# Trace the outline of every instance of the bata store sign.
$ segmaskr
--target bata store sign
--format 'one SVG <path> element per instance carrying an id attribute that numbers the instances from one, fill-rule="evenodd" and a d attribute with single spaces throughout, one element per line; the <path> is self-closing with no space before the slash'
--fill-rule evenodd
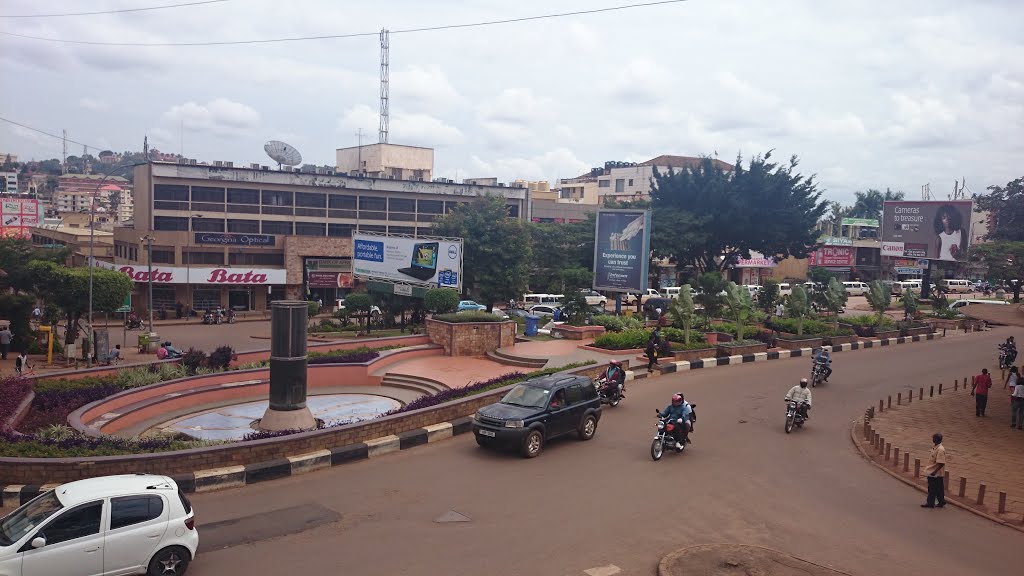
<path id="1" fill-rule="evenodd" d="M 852 247 L 832 246 L 826 246 L 810 254 L 808 262 L 810 266 L 835 267 L 847 267 L 852 265 L 854 261 L 854 252 Z"/>
<path id="2" fill-rule="evenodd" d="M 281 269 L 225 268 L 189 268 L 154 266 L 152 270 L 152 282 L 163 284 L 189 284 L 235 286 L 268 285 L 286 285 L 286 271 Z M 150 271 L 148 265 L 116 265 L 97 261 L 96 266 L 119 271 L 128 275 L 134 282 L 150 282 Z"/>

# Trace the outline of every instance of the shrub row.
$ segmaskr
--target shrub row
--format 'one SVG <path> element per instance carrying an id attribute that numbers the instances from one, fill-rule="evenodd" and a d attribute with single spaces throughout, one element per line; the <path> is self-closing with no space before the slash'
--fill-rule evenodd
<path id="1" fill-rule="evenodd" d="M 31 381 L 25 378 L 15 376 L 11 376 L 0 379 L 0 425 L 10 418 L 32 388 Z"/>

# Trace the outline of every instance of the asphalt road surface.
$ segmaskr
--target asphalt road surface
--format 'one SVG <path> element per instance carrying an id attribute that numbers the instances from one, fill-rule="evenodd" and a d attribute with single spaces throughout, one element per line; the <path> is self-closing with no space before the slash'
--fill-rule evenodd
<path id="1" fill-rule="evenodd" d="M 202 544 L 190 574 L 197 576 L 232 574 L 350 574 L 364 576 L 427 575 L 582 575 L 589 569 L 614 565 L 624 574 L 655 575 L 658 559 L 674 549 L 697 544 L 738 543 L 768 546 L 860 576 L 1019 574 L 1022 534 L 955 508 L 927 510 L 919 507 L 925 497 L 865 462 L 851 445 L 850 426 L 856 415 L 883 396 L 911 386 L 948 383 L 994 363 L 996 344 L 1014 331 L 1001 329 L 988 333 L 836 354 L 832 382 L 815 390 L 811 421 L 788 436 L 783 431 L 785 391 L 809 371 L 809 359 L 801 358 L 687 372 L 631 384 L 627 398 L 617 409 L 606 408 L 595 438 L 586 444 L 571 438 L 553 442 L 534 460 L 479 449 L 470 435 L 308 475 L 194 497 Z M 699 407 L 694 443 L 684 454 L 668 454 L 658 463 L 648 454 L 655 427 L 654 408 L 663 408 L 676 389 Z M 451 510 L 466 517 L 469 522 L 434 522 Z M 957 430 L 943 430 L 947 447 L 956 447 Z"/>

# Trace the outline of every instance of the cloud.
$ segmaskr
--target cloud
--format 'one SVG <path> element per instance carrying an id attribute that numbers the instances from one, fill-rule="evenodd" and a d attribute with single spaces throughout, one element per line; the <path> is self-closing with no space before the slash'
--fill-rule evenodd
<path id="1" fill-rule="evenodd" d="M 485 160 L 475 155 L 471 156 L 472 173 L 480 177 L 498 177 L 500 181 L 509 181 L 518 179 L 529 180 L 546 180 L 555 184 L 561 178 L 571 178 L 588 171 L 590 166 L 576 157 L 573 152 L 565 148 L 558 148 L 532 157 L 508 157 Z"/>
<path id="2" fill-rule="evenodd" d="M 78 102 L 79 106 L 87 110 L 96 111 L 105 111 L 109 109 L 109 105 L 106 101 L 99 99 L 87 97 L 81 97 Z"/>
<path id="3" fill-rule="evenodd" d="M 434 147 L 454 146 L 463 142 L 465 137 L 462 131 L 431 115 L 420 113 L 409 113 L 402 111 L 391 112 L 389 127 L 389 142 L 393 143 Z M 379 127 L 379 112 L 366 105 L 358 105 L 347 110 L 338 121 L 338 129 L 346 134 L 345 141 L 349 140 L 359 129 L 363 129 L 363 144 L 368 144 L 377 140 L 377 133 L 372 127 Z"/>
<path id="4" fill-rule="evenodd" d="M 494 149 L 504 149 L 516 144 L 533 140 L 540 129 L 546 127 L 556 116 L 555 101 L 549 97 L 538 96 L 529 88 L 506 88 L 492 99 L 484 101 L 477 106 L 477 118 L 490 147 Z"/>
<path id="5" fill-rule="evenodd" d="M 668 79 L 674 76 L 670 71 L 651 60 L 644 58 L 635 58 L 614 72 L 608 92 L 616 100 L 620 103 L 627 103 L 632 106 L 648 106 L 661 103 L 669 96 Z"/>
<path id="6" fill-rule="evenodd" d="M 463 98 L 450 82 L 442 69 L 438 66 L 425 66 L 411 65 L 399 70 L 395 71 L 390 75 L 391 93 L 397 100 L 401 102 L 403 107 L 411 110 L 432 112 L 447 110 L 461 103 Z"/>
<path id="7" fill-rule="evenodd" d="M 226 136 L 237 135 L 250 132 L 259 126 L 261 121 L 260 114 L 254 109 L 247 105 L 224 98 L 217 98 L 205 104 L 199 104 L 193 101 L 173 106 L 162 115 L 165 121 L 175 124 L 183 123 L 187 130 L 209 133 L 219 136 Z"/>

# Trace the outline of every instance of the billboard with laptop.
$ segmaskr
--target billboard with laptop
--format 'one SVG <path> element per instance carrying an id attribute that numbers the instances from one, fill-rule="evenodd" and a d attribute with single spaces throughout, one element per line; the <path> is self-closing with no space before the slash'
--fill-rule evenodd
<path id="1" fill-rule="evenodd" d="M 597 290 L 642 293 L 647 289 L 647 280 L 650 246 L 651 213 L 647 210 L 600 209 L 597 214 L 596 227 L 593 288 Z"/>
<path id="2" fill-rule="evenodd" d="M 882 230 L 882 255 L 887 256 L 945 261 L 964 260 L 970 243 L 971 233 L 970 227 L 973 204 L 971 200 L 950 201 L 892 201 L 883 203 Z"/>
<path id="3" fill-rule="evenodd" d="M 462 291 L 463 240 L 459 238 L 444 238 L 392 236 L 357 231 L 353 236 L 353 252 L 352 269 L 354 275 L 365 279 L 435 287 L 447 287 Z"/>

